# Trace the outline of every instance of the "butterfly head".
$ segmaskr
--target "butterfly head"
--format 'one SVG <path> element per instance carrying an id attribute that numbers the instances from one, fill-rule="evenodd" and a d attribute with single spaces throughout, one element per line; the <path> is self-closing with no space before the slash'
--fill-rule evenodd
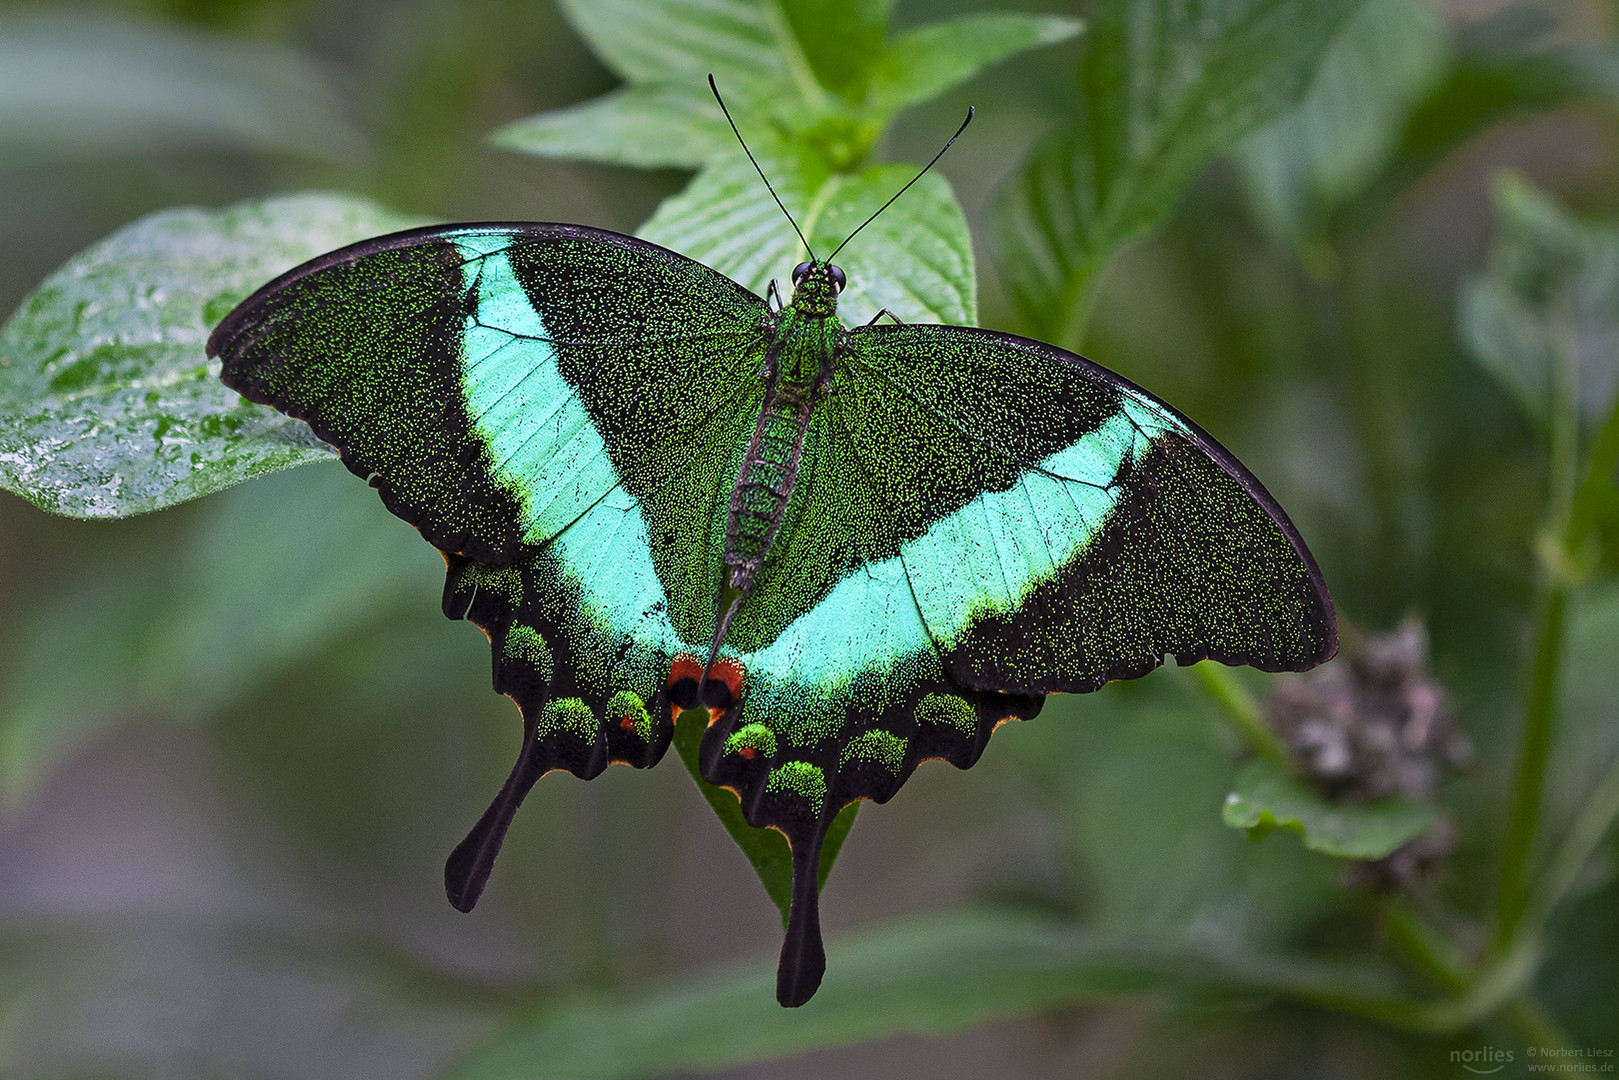
<path id="1" fill-rule="evenodd" d="M 838 296 L 847 284 L 846 275 L 841 268 L 828 262 L 805 261 L 797 265 L 792 272 L 793 293 L 792 305 L 805 315 L 828 317 L 835 314 Z"/>

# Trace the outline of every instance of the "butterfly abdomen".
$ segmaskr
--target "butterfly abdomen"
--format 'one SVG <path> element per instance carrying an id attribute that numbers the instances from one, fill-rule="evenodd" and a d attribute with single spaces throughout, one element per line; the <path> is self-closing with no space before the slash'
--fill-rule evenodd
<path id="1" fill-rule="evenodd" d="M 770 387 L 733 489 L 728 512 L 724 561 L 729 589 L 746 592 L 751 586 L 778 532 L 798 476 L 805 433 L 814 409 L 815 387 L 779 380 Z"/>

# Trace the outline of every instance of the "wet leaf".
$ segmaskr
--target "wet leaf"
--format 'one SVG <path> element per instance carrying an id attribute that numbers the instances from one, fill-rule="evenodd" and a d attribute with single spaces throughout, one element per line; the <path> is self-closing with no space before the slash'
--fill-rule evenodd
<path id="1" fill-rule="evenodd" d="M 74 257 L 34 291 L 0 332 L 0 485 L 52 513 L 78 517 L 119 517 L 156 510 L 231 486 L 253 476 L 333 456 L 303 423 L 244 400 L 223 385 L 203 349 L 210 330 L 236 303 L 279 273 L 335 247 L 415 223 L 355 195 L 309 194 L 244 203 L 224 210 L 174 209 L 145 217 Z"/>

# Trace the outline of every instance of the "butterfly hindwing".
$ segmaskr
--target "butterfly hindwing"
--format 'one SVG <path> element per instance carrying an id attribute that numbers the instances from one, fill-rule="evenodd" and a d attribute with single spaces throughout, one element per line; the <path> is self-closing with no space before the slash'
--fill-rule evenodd
<path id="1" fill-rule="evenodd" d="M 923 761 L 943 759 L 965 769 L 975 763 L 995 729 L 1006 720 L 1034 717 L 1044 701 L 1038 696 L 991 692 L 959 685 L 947 672 L 927 636 L 905 580 L 892 563 L 855 569 L 764 647 L 747 653 L 726 647 L 716 671 L 726 690 L 710 703 L 710 723 L 701 743 L 700 764 L 704 779 L 736 791 L 749 824 L 779 829 L 788 839 L 793 855 L 793 893 L 778 973 L 778 1001 L 799 1006 L 813 994 L 825 969 L 818 924 L 817 871 L 822 840 L 839 810 L 857 799 L 887 802 Z M 690 656 L 689 671 L 701 672 L 702 664 Z"/>

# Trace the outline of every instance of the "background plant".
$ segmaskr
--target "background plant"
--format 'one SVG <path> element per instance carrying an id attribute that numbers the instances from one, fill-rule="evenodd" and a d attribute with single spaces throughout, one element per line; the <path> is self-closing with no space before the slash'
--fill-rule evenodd
<path id="1" fill-rule="evenodd" d="M 821 1050 L 810 1071 L 1068 1075 L 1082 1062 L 1118 1075 L 1326 1073 L 1434 1075 L 1458 1047 L 1611 1044 L 1619 1006 L 1615 683 L 1619 256 L 1611 192 L 1619 61 L 1598 3 L 1447 16 L 1419 1 L 1099 1 L 1071 14 L 1014 14 L 872 0 L 660 0 L 312 5 L 245 0 L 9 13 L 0 18 L 0 293 L 22 305 L 0 333 L 0 481 L 46 511 L 117 519 L 330 454 L 272 413 L 241 405 L 211 377 L 200 349 L 211 322 L 273 272 L 356 237 L 431 218 L 549 218 L 636 229 L 758 286 L 796 261 L 795 243 L 704 95 L 709 70 L 811 239 L 840 237 L 907 176 L 975 101 L 981 118 L 942 166 L 849 249 L 850 310 L 1000 326 L 1083 348 L 1196 416 L 1256 469 L 1309 536 L 1352 625 L 1374 629 L 1419 612 L 1476 762 L 1438 795 L 1460 845 L 1436 872 L 1390 891 L 1344 886 L 1332 854 L 1374 858 L 1436 825 L 1432 802 L 1328 803 L 1261 716 L 1266 679 L 1201 667 L 1052 703 L 1037 722 L 1008 729 L 971 774 L 927 770 L 852 833 L 827 901 L 834 978 L 800 1015 L 771 1003 L 772 913 L 678 770 L 541 784 L 478 920 L 462 920 L 438 901 L 437 866 L 507 762 L 515 718 L 487 689 L 482 641 L 436 615 L 438 559 L 328 462 L 147 517 L 87 525 L 0 503 L 1 643 L 0 1070 L 32 1075 L 258 1072 L 277 1075 L 652 1076 L 686 1069 L 778 1075 L 780 1055 Z M 769 887 L 772 850 L 734 830 Z M 1279 823 L 1304 836 L 1247 840 Z"/>

